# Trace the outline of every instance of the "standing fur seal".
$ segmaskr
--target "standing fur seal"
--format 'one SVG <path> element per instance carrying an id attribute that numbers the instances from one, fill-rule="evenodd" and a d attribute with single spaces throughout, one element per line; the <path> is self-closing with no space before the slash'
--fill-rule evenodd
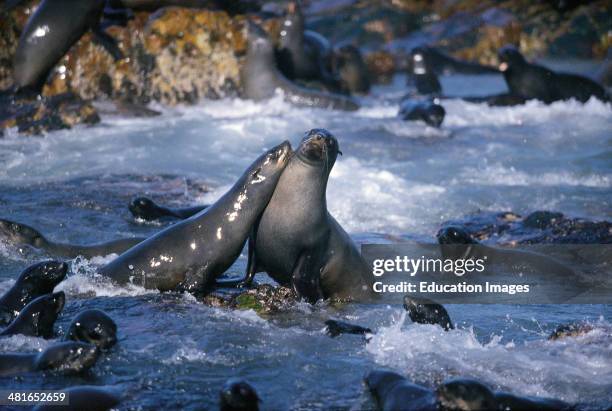
<path id="1" fill-rule="evenodd" d="M 47 339 L 53 337 L 53 330 L 54 324 L 65 303 L 65 296 L 64 292 L 56 292 L 58 293 L 49 294 L 38 297 L 25 306 L 14 321 L 9 324 L 0 334 L 0 336 L 9 336 L 18 334 L 37 337 L 42 337 Z"/>
<path id="2" fill-rule="evenodd" d="M 249 241 L 249 258 L 245 283 L 250 283 L 256 272 L 265 271 L 279 284 L 292 286 L 299 296 L 311 302 L 326 298 L 361 299 L 372 296 L 372 277 L 368 266 L 350 237 L 327 211 L 326 190 L 329 174 L 340 151 L 335 137 L 325 129 L 313 129 L 307 133 L 282 175 L 271 199 Z"/>
<path id="3" fill-rule="evenodd" d="M 439 75 L 444 74 L 460 73 L 461 74 L 499 74 L 499 71 L 494 67 L 481 65 L 481 64 L 471 62 L 461 61 L 441 52 L 436 48 L 425 46 L 421 46 L 414 48 L 411 52 L 411 57 L 418 54 L 422 56 L 425 65 L 428 71 Z"/>
<path id="4" fill-rule="evenodd" d="M 359 48 L 351 44 L 347 44 L 335 50 L 333 57 L 333 64 L 339 78 L 340 86 L 341 91 L 350 94 L 367 94 L 370 90 L 371 84 L 368 69 Z"/>
<path id="5" fill-rule="evenodd" d="M 81 342 L 60 342 L 49 347 L 40 353 L 32 354 L 0 354 L 0 377 L 12 376 L 35 371 L 51 371 L 65 373 L 79 373 L 92 367 L 95 363 L 98 357 L 98 351 L 95 346 Z"/>
<path id="6" fill-rule="evenodd" d="M 317 33 L 311 32 L 304 29 L 305 23 L 300 4 L 298 0 L 287 3 L 285 18 L 283 18 L 279 44 L 276 54 L 279 69 L 288 79 L 317 80 L 334 90 L 338 85 L 327 67 L 331 62 L 332 49 L 328 41 Z"/>
<path id="7" fill-rule="evenodd" d="M 159 220 L 165 217 L 184 219 L 188 218 L 200 212 L 209 206 L 208 205 L 188 207 L 184 208 L 171 208 L 158 205 L 152 200 L 146 197 L 137 197 L 127 206 L 134 217 L 147 221 Z"/>
<path id="8" fill-rule="evenodd" d="M 258 411 L 260 399 L 255 390 L 250 384 L 243 380 L 232 378 L 225 383 L 219 395 L 220 411 Z"/>
<path id="9" fill-rule="evenodd" d="M 575 74 L 557 73 L 542 66 L 527 62 L 515 46 L 506 46 L 499 50 L 500 71 L 502 71 L 508 87 L 511 94 L 520 96 L 529 99 L 538 99 L 548 104 L 560 100 L 567 100 L 573 98 L 581 102 L 585 102 L 593 97 L 603 101 L 609 101 L 609 97 L 603 87 L 591 79 Z"/>
<path id="10" fill-rule="evenodd" d="M 180 283 L 182 290 L 194 292 L 202 291 L 231 266 L 239 255 L 255 223 L 268 203 L 284 168 L 288 162 L 292 151 L 289 141 L 285 142 L 269 150 L 252 163 L 230 190 L 215 203 L 200 213 L 167 228 L 128 250 L 106 265 L 99 269 L 99 272 L 120 284 L 132 283 L 140 285 L 146 288 L 164 291 L 176 289 Z"/>
<path id="11" fill-rule="evenodd" d="M 268 99 L 274 96 L 276 90 L 282 90 L 285 101 L 298 106 L 330 108 L 344 110 L 356 110 L 360 107 L 353 99 L 340 95 L 307 89 L 294 84 L 289 80 L 276 68 L 273 45 L 264 30 L 252 22 L 248 22 L 248 43 L 246 60 L 241 73 L 245 97 L 256 101 Z"/>
<path id="12" fill-rule="evenodd" d="M 117 325 L 107 314 L 100 310 L 96 309 L 90 309 L 79 313 L 73 320 L 70 325 L 68 330 L 63 339 L 77 341 L 86 342 L 94 345 L 101 349 L 108 349 L 117 343 Z"/>
<path id="13" fill-rule="evenodd" d="M 14 320 L 25 306 L 34 299 L 40 296 L 51 293 L 55 287 L 65 278 L 68 268 L 67 263 L 56 261 L 46 261 L 35 264 L 24 269 L 18 277 L 15 283 L 4 295 L 0 297 L 0 325 L 7 324 Z"/>
<path id="14" fill-rule="evenodd" d="M 98 256 L 103 256 L 115 253 L 119 254 L 139 243 L 145 239 L 139 237 L 120 239 L 98 244 L 88 245 L 83 245 L 60 243 L 51 241 L 46 238 L 39 232 L 33 228 L 23 224 L 4 219 L 0 219 L 0 236 L 5 237 L 11 244 L 28 245 L 43 250 L 54 256 L 58 256 L 68 258 L 74 258 L 80 255 L 87 258 Z"/>
<path id="15" fill-rule="evenodd" d="M 414 121 L 422 121 L 433 127 L 439 128 L 444 119 L 446 112 L 436 99 L 421 101 L 423 100 L 407 99 L 401 102 L 399 115 L 403 120 Z"/>
<path id="16" fill-rule="evenodd" d="M 416 48 L 411 54 L 411 76 L 407 79 L 414 81 L 414 84 L 418 93 L 422 95 L 440 95 L 442 92 L 442 88 L 437 75 L 426 63 L 424 55 Z"/>
<path id="17" fill-rule="evenodd" d="M 410 319 L 414 322 L 422 324 L 438 324 L 446 331 L 454 328 L 449 315 L 445 308 L 431 300 L 423 298 L 412 297 L 408 295 L 404 297 L 404 307 L 408 312 Z"/>
<path id="18" fill-rule="evenodd" d="M 92 29 L 97 39 L 115 59 L 122 58 L 121 53 L 113 39 L 99 28 L 99 22 L 103 12 L 105 1 L 101 0 L 84 1 L 80 0 L 43 0 L 29 19 L 21 35 L 13 61 L 14 78 L 15 84 L 19 90 L 27 89 L 38 93 L 46 81 L 49 72 L 71 47 L 87 30 Z"/>

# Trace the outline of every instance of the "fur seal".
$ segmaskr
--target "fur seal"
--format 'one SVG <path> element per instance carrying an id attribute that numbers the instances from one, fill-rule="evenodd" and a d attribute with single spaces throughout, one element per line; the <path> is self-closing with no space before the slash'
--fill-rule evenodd
<path id="1" fill-rule="evenodd" d="M 341 321 L 333 320 L 329 320 L 325 321 L 326 328 L 325 331 L 330 337 L 334 338 L 342 334 L 351 334 L 364 335 L 373 333 L 371 329 Z"/>
<path id="2" fill-rule="evenodd" d="M 455 328 L 446 309 L 441 305 L 436 303 L 430 299 L 407 296 L 404 297 L 404 307 L 408 313 L 411 320 L 416 323 L 425 324 L 438 324 L 446 331 Z"/>
<path id="3" fill-rule="evenodd" d="M 4 295 L 0 297 L 0 324 L 7 324 L 14 320 L 25 306 L 35 298 L 51 293 L 55 287 L 65 278 L 68 268 L 67 263 L 56 261 L 45 261 L 30 266 L 23 270 L 18 277 L 15 283 Z"/>
<path id="4" fill-rule="evenodd" d="M 410 57 L 411 58 L 410 71 L 411 76 L 409 76 L 408 81 L 413 81 L 418 93 L 422 95 L 441 95 L 442 91 L 442 88 L 437 75 L 426 63 L 424 55 L 417 50 L 413 50 Z"/>
<path id="5" fill-rule="evenodd" d="M 99 352 L 95 346 L 81 342 L 60 342 L 49 347 L 40 353 L 32 354 L 15 353 L 13 354 L 0 354 L 0 377 L 12 376 L 35 371 L 51 371 L 69 374 L 81 372 L 90 368 L 94 365 L 98 357 Z"/>
<path id="6" fill-rule="evenodd" d="M 9 336 L 18 334 L 37 337 L 42 337 L 47 339 L 53 337 L 53 330 L 54 324 L 65 303 L 65 296 L 64 292 L 56 292 L 58 293 L 49 294 L 38 297 L 26 305 L 21 311 L 15 320 L 8 325 L 0 334 L 0 336 Z"/>
<path id="7" fill-rule="evenodd" d="M 449 226 L 441 229 L 437 235 L 443 257 L 452 259 L 461 258 L 487 259 L 489 264 L 500 264 L 514 267 L 515 271 L 520 266 L 534 270 L 547 276 L 553 274 L 568 278 L 576 278 L 576 274 L 571 268 L 559 261 L 551 257 L 536 252 L 524 250 L 506 249 L 487 246 L 480 243 L 471 237 L 462 227 L 454 226 Z"/>
<path id="8" fill-rule="evenodd" d="M 120 59 L 122 55 L 114 40 L 99 27 L 99 22 L 103 12 L 105 1 L 101 0 L 83 1 L 79 0 L 43 0 L 36 9 L 35 13 L 30 17 L 20 37 L 13 61 L 13 74 L 15 84 L 19 90 L 30 90 L 38 93 L 46 81 L 49 72 L 70 48 L 73 44 L 77 42 L 86 31 L 92 29 L 97 39 L 115 59 Z"/>
<path id="9" fill-rule="evenodd" d="M 593 80 L 576 74 L 558 73 L 539 65 L 528 63 L 515 46 L 505 46 L 498 52 L 500 63 L 499 68 L 502 72 L 510 93 L 529 99 L 536 99 L 548 104 L 560 100 L 567 100 L 573 98 L 581 102 L 585 102 L 593 97 L 605 102 L 610 100 L 604 88 Z"/>
<path id="10" fill-rule="evenodd" d="M 87 258 L 98 256 L 103 256 L 114 253 L 119 254 L 146 239 L 139 237 L 120 239 L 98 244 L 88 245 L 81 245 L 61 243 L 50 241 L 38 231 L 31 227 L 23 224 L 4 219 L 0 219 L 0 235 L 6 238 L 10 243 L 20 245 L 29 245 L 35 248 L 42 249 L 51 255 L 68 258 L 74 258 L 80 255 Z"/>
<path id="11" fill-rule="evenodd" d="M 353 111 L 359 109 L 359 104 L 351 98 L 337 94 L 315 91 L 298 86 L 286 78 L 276 67 L 274 52 L 274 48 L 271 41 L 263 29 L 252 22 L 247 22 L 247 29 L 248 44 L 245 64 L 241 71 L 241 75 L 245 97 L 256 101 L 268 99 L 274 96 L 277 89 L 282 90 L 285 101 L 298 106 L 328 108 Z"/>
<path id="12" fill-rule="evenodd" d="M 95 345 L 100 349 L 108 349 L 117 343 L 117 325 L 107 314 L 100 310 L 96 309 L 90 309 L 79 313 L 73 320 L 70 325 L 68 330 L 63 339 L 67 341 L 69 340 L 85 342 Z"/>
<path id="13" fill-rule="evenodd" d="M 220 392 L 219 398 L 220 410 L 223 411 L 258 411 L 260 399 L 255 390 L 250 384 L 245 381 L 240 379 L 232 378 L 227 381 Z"/>
<path id="14" fill-rule="evenodd" d="M 146 197 L 138 197 L 131 201 L 128 207 L 134 217 L 140 219 L 147 221 L 159 220 L 165 217 L 181 219 L 186 219 L 200 212 L 209 206 L 208 205 L 188 207 L 184 208 L 171 208 L 159 205 L 152 200 Z"/>
<path id="15" fill-rule="evenodd" d="M 108 411 L 115 408 L 120 403 L 121 399 L 120 395 L 113 390 L 105 387 L 95 386 L 77 386 L 63 390 L 68 396 L 70 404 L 64 405 L 55 405 L 45 404 L 38 405 L 31 410 L 34 411 L 80 411 L 84 410 L 91 411 Z"/>
<path id="16" fill-rule="evenodd" d="M 378 404 L 379 408 L 383 411 L 396 411 L 400 410 L 421 411 L 433 411 L 438 410 L 436 399 L 432 390 L 426 388 L 412 383 L 402 376 L 393 372 L 376 370 L 368 373 L 365 378 L 366 385 Z"/>
<path id="17" fill-rule="evenodd" d="M 279 70 L 290 80 L 318 80 L 333 89 L 337 88 L 337 83 L 327 68 L 331 61 L 332 49 L 328 41 L 319 34 L 304 29 L 305 23 L 300 3 L 298 0 L 287 3 L 286 12 L 281 24 L 279 47 L 275 54 Z"/>
<path id="18" fill-rule="evenodd" d="M 239 255 L 252 228 L 268 203 L 282 172 L 289 161 L 292 150 L 289 142 L 286 141 L 264 153 L 251 164 L 230 190 L 215 203 L 200 213 L 167 228 L 128 250 L 106 265 L 99 269 L 100 273 L 121 284 L 130 282 L 151 289 L 157 289 L 161 291 L 174 290 L 180 285 L 181 291 L 202 292 L 220 275 L 227 270 Z"/>
<path id="19" fill-rule="evenodd" d="M 333 65 L 339 79 L 340 87 L 340 91 L 350 94 L 367 94 L 370 90 L 371 84 L 368 69 L 359 48 L 350 44 L 337 48 L 333 54 Z"/>
<path id="20" fill-rule="evenodd" d="M 494 393 L 485 385 L 476 380 L 465 378 L 455 378 L 446 381 L 439 385 L 436 391 L 437 399 L 443 409 L 456 410 L 493 410 L 497 409 L 497 404 Z"/>
<path id="21" fill-rule="evenodd" d="M 271 199 L 249 241 L 249 259 L 244 284 L 249 284 L 256 272 L 265 271 L 279 284 L 293 287 L 299 296 L 311 302 L 326 298 L 356 299 L 360 300 L 372 296 L 372 277 L 368 266 L 350 237 L 327 210 L 326 199 L 326 190 L 329 174 L 340 152 L 336 138 L 325 129 L 312 129 L 306 134 L 282 175 Z"/>
<path id="22" fill-rule="evenodd" d="M 440 105 L 437 99 L 423 101 L 411 99 L 405 99 L 400 106 L 399 115 L 403 120 L 412 121 L 422 121 L 433 127 L 439 128 L 443 121 L 446 113 L 445 109 Z"/>
<path id="23" fill-rule="evenodd" d="M 432 72 L 439 75 L 444 74 L 460 73 L 461 74 L 499 74 L 497 68 L 476 63 L 463 61 L 456 59 L 442 52 L 435 48 L 426 46 L 419 46 L 411 50 L 411 58 L 418 54 L 422 56 L 427 71 Z"/>

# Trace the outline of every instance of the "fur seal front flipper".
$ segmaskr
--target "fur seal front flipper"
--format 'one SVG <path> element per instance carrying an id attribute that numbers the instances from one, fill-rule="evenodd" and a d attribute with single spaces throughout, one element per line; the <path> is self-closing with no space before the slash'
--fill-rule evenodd
<path id="1" fill-rule="evenodd" d="M 46 261 L 29 266 L 23 270 L 18 277 L 15 283 L 5 294 L 0 297 L 0 325 L 8 324 L 16 318 L 24 307 L 34 299 L 52 292 L 55 287 L 65 278 L 68 268 L 67 263 L 56 261 Z"/>
<path id="2" fill-rule="evenodd" d="M 241 75 L 245 97 L 257 101 L 272 98 L 277 90 L 282 90 L 285 101 L 298 106 L 328 108 L 352 111 L 359 109 L 359 104 L 351 98 L 337 94 L 320 92 L 301 87 L 288 80 L 276 67 L 273 45 L 266 32 L 254 23 L 248 21 L 247 25 L 248 31 L 248 43 L 246 61 L 241 71 Z"/>
<path id="3" fill-rule="evenodd" d="M 219 275 L 224 273 L 238 257 L 253 226 L 267 205 L 281 175 L 291 156 L 292 151 L 289 141 L 285 142 L 267 151 L 252 163 L 229 191 L 214 204 L 190 218 L 177 223 L 165 229 L 126 251 L 117 258 L 101 268 L 99 272 L 120 284 L 132 283 L 148 288 L 163 291 L 178 289 L 182 291 L 201 293 L 206 292 Z"/>
<path id="4" fill-rule="evenodd" d="M 184 219 L 191 217 L 209 207 L 209 205 L 196 206 L 181 208 L 172 208 L 159 205 L 152 200 L 146 197 L 138 197 L 131 201 L 128 207 L 134 217 L 147 221 L 159 220 L 165 217 Z"/>
<path id="5" fill-rule="evenodd" d="M 105 256 L 111 254 L 119 254 L 139 243 L 146 239 L 139 237 L 120 239 L 99 244 L 85 245 L 70 244 L 53 242 L 49 240 L 39 232 L 33 228 L 23 224 L 4 219 L 0 219 L 0 236 L 4 237 L 11 243 L 17 245 L 29 245 L 47 252 L 51 255 L 68 258 L 74 258 L 80 255 L 87 258 L 98 256 Z"/>

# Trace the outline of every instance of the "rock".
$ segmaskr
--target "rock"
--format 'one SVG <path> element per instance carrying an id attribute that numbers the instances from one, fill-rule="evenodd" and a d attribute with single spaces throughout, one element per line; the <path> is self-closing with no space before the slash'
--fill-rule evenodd
<path id="1" fill-rule="evenodd" d="M 571 323 L 565 324 L 559 326 L 548 336 L 548 340 L 557 340 L 566 338 L 571 337 L 575 337 L 580 336 L 586 334 L 594 329 L 593 325 L 586 323 Z"/>
<path id="2" fill-rule="evenodd" d="M 70 128 L 77 124 L 93 124 L 98 123 L 100 119 L 94 107 L 90 103 L 71 93 L 68 92 L 38 99 L 26 99 L 22 100 L 5 95 L 0 101 L 0 130 L 13 127 L 17 127 L 20 133 L 36 135 L 51 131 Z"/>
<path id="3" fill-rule="evenodd" d="M 377 83 L 387 83 L 391 81 L 392 77 L 397 70 L 397 66 L 394 55 L 389 52 L 380 50 L 369 53 L 364 57 L 372 82 Z"/>
<path id="4" fill-rule="evenodd" d="M 242 310 L 252 309 L 260 315 L 267 315 L 285 311 L 289 309 L 300 301 L 297 295 L 290 288 L 279 286 L 274 287 L 268 284 L 261 284 L 247 290 L 238 289 L 232 290 L 216 290 L 201 299 L 201 303 L 211 306 Z"/>
<path id="5" fill-rule="evenodd" d="M 136 12 L 124 27 L 111 25 L 105 31 L 117 41 L 124 58 L 116 61 L 103 47 L 94 42 L 92 34 L 87 32 L 57 64 L 50 74 L 42 94 L 47 97 L 70 93 L 85 101 L 94 99 L 107 98 L 141 104 L 156 101 L 165 104 L 194 103 L 202 98 L 219 98 L 236 95 L 241 90 L 239 72 L 246 45 L 244 26 L 247 17 L 243 15 L 230 16 L 224 11 L 167 7 L 150 14 L 146 12 Z M 12 56 L 16 48 L 20 33 L 37 2 L 28 1 L 9 12 L 0 12 L 3 23 L 0 29 L 0 85 L 4 90 L 12 85 Z M 274 39 L 278 39 L 279 21 L 270 17 L 261 24 Z M 81 115 L 66 119 L 69 110 L 62 115 L 62 121 L 50 121 L 57 124 L 41 128 L 50 130 L 89 117 Z M 253 19 L 262 20 L 256 16 L 248 16 Z"/>

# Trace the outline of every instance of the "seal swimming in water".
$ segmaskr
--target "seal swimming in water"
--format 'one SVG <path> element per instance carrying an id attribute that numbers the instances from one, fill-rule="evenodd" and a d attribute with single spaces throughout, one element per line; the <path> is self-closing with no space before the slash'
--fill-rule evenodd
<path id="1" fill-rule="evenodd" d="M 108 349 L 117 343 L 117 325 L 107 314 L 100 310 L 96 309 L 90 309 L 79 313 L 73 320 L 70 325 L 67 332 L 64 336 L 64 340 L 80 341 L 92 344 L 101 349 Z"/>
<path id="2" fill-rule="evenodd" d="M 329 174 L 340 152 L 336 138 L 325 129 L 314 129 L 308 131 L 283 173 L 261 218 L 249 240 L 249 255 L 246 278 L 242 284 L 249 284 L 256 272 L 265 271 L 281 285 L 292 286 L 299 296 L 311 302 L 321 299 L 333 298 L 361 300 L 372 296 L 372 277 L 368 266 L 350 237 L 327 210 L 326 191 Z"/>
<path id="3" fill-rule="evenodd" d="M 292 151 L 289 141 L 285 142 L 267 151 L 252 163 L 228 192 L 212 205 L 200 213 L 167 228 L 128 250 L 112 261 L 99 269 L 99 272 L 120 284 L 133 283 L 151 289 L 157 289 L 161 291 L 174 290 L 180 285 L 181 290 L 193 292 L 201 292 L 219 276 L 227 270 L 239 255 L 255 223 L 268 203 L 282 172 L 289 161 Z"/>
<path id="4" fill-rule="evenodd" d="M 20 334 L 28 336 L 41 337 L 48 339 L 52 337 L 54 324 L 65 303 L 65 296 L 64 292 L 56 292 L 58 293 L 49 294 L 38 297 L 26 305 L 19 314 L 0 334 L 0 336 L 8 336 Z"/>
<path id="5" fill-rule="evenodd" d="M 429 299 L 414 297 L 406 295 L 404 298 L 404 307 L 408 313 L 411 320 L 414 322 L 422 324 L 438 324 L 446 331 L 455 328 L 445 308 L 441 305 Z"/>
<path id="6" fill-rule="evenodd" d="M 439 128 L 443 121 L 446 113 L 445 109 L 440 105 L 437 99 L 421 101 L 422 100 L 406 99 L 400 105 L 399 115 L 403 120 L 414 121 L 422 121 L 433 127 Z"/>
<path id="7" fill-rule="evenodd" d="M 433 411 L 438 410 L 436 399 L 432 390 L 410 382 L 404 377 L 393 372 L 376 370 L 368 373 L 365 378 L 366 385 L 378 404 L 379 408 L 383 411 L 409 410 L 414 411 Z"/>
<path id="8" fill-rule="evenodd" d="M 0 376 L 4 377 L 17 375 L 30 372 L 41 371 L 50 371 L 68 374 L 77 373 L 84 371 L 92 367 L 95 363 L 98 357 L 99 352 L 95 346 L 87 343 L 70 341 L 54 344 L 39 353 L 31 354 L 16 353 L 12 354 L 0 354 Z"/>
<path id="9" fill-rule="evenodd" d="M 20 245 L 29 245 L 35 248 L 44 250 L 51 255 L 69 258 L 74 258 L 80 255 L 87 258 L 98 256 L 103 256 L 115 253 L 119 254 L 139 243 L 146 239 L 140 237 L 120 239 L 98 244 L 88 245 L 81 245 L 61 243 L 50 241 L 38 231 L 31 227 L 23 224 L 4 219 L 0 219 L 0 236 L 4 236 L 10 243 Z"/>
<path id="10" fill-rule="evenodd" d="M 248 46 L 246 60 L 241 72 L 241 76 L 244 87 L 244 96 L 255 101 L 268 99 L 274 96 L 276 90 L 282 90 L 285 101 L 298 106 L 330 108 L 344 110 L 356 110 L 360 107 L 357 102 L 346 96 L 307 89 L 294 84 L 284 76 L 276 67 L 273 45 L 265 31 L 252 22 L 247 22 L 247 28 Z"/>
<path id="11" fill-rule="evenodd" d="M 330 337 L 334 338 L 342 334 L 351 334 L 364 335 L 373 333 L 371 329 L 341 321 L 333 320 L 329 320 L 325 321 L 326 328 L 325 331 Z"/>
<path id="12" fill-rule="evenodd" d="M 520 96 L 529 99 L 537 99 L 548 104 L 560 100 L 567 100 L 573 98 L 581 102 L 585 102 L 593 97 L 605 102 L 610 100 L 604 88 L 593 80 L 579 75 L 566 73 L 558 73 L 542 66 L 527 62 L 517 48 L 513 46 L 504 46 L 499 52 L 500 68 L 511 94 Z"/>
<path id="13" fill-rule="evenodd" d="M 18 316 L 20 311 L 30 302 L 38 297 L 51 293 L 55 287 L 65 278 L 68 268 L 67 263 L 56 261 L 45 261 L 30 266 L 23 270 L 18 277 L 15 283 L 0 299 L 0 325 L 10 323 Z"/>
<path id="14" fill-rule="evenodd" d="M 90 29 L 94 32 L 95 37 L 116 60 L 122 58 L 121 52 L 112 38 L 98 27 L 104 9 L 105 1 L 101 0 L 83 1 L 79 0 L 43 0 L 36 9 L 35 13 L 30 17 L 20 37 L 13 61 L 13 77 L 18 90 L 26 90 L 38 93 L 46 81 L 49 72 L 71 47 L 75 43 L 79 40 L 84 33 Z"/>
<path id="15" fill-rule="evenodd" d="M 260 399 L 255 390 L 250 384 L 245 381 L 240 379 L 232 378 L 225 383 L 219 395 L 219 399 L 220 411 L 258 411 Z"/>
<path id="16" fill-rule="evenodd" d="M 159 205 L 152 200 L 146 197 L 138 197 L 130 202 L 128 207 L 133 216 L 136 218 L 148 221 L 158 220 L 167 217 L 181 219 L 186 219 L 204 210 L 208 205 L 179 208 L 172 208 Z"/>
<path id="17" fill-rule="evenodd" d="M 86 386 L 77 386 L 60 391 L 67 394 L 69 400 L 69 404 L 56 405 L 46 404 L 40 404 L 33 408 L 32 411 L 81 411 L 85 410 L 90 411 L 107 411 L 115 408 L 121 402 L 121 396 L 115 392 L 114 387 Z"/>

